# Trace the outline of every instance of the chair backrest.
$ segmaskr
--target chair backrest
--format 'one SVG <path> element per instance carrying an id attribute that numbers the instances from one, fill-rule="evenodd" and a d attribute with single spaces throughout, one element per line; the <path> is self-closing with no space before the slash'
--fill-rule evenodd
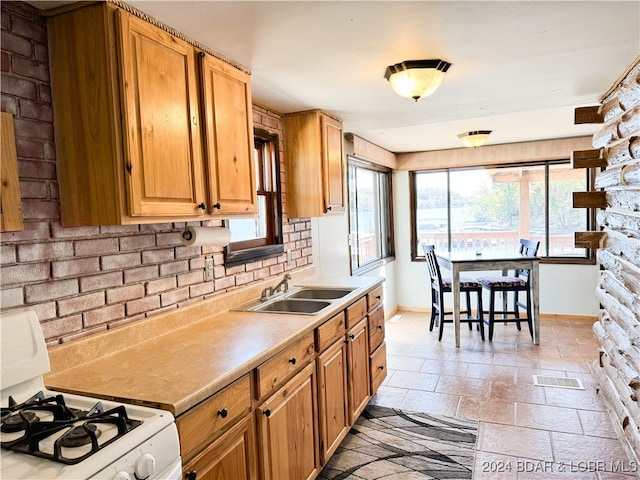
<path id="1" fill-rule="evenodd" d="M 432 286 L 441 290 L 442 286 L 442 279 L 438 262 L 435 253 L 435 245 L 430 245 L 425 242 L 420 242 L 425 255 L 425 260 L 427 264 L 429 274 Z"/>
<path id="2" fill-rule="evenodd" d="M 536 256 L 539 248 L 540 242 L 538 241 L 534 241 L 526 239 L 519 239 L 520 247 L 519 249 L 520 253 L 529 256 Z"/>
<path id="3" fill-rule="evenodd" d="M 519 239 L 520 245 L 519 252 L 524 255 L 529 256 L 536 256 L 539 248 L 540 242 L 526 239 Z M 516 276 L 519 276 L 526 277 L 528 281 L 529 273 L 529 269 L 517 269 L 515 272 Z"/>

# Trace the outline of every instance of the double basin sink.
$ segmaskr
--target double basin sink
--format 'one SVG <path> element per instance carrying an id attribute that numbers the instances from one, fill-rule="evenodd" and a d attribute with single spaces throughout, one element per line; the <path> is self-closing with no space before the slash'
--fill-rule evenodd
<path id="1" fill-rule="evenodd" d="M 300 287 L 289 290 L 289 292 L 264 301 L 260 300 L 250 302 L 234 309 L 236 311 L 242 311 L 272 313 L 278 313 L 301 314 L 313 315 L 330 305 L 332 300 L 337 300 L 351 293 L 355 288 L 308 287 L 307 287 Z"/>

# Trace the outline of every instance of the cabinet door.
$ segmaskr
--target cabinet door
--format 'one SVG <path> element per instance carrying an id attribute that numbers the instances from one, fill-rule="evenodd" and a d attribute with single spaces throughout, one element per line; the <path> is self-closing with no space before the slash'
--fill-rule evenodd
<path id="1" fill-rule="evenodd" d="M 325 211 L 328 213 L 339 213 L 344 212 L 344 168 L 342 146 L 342 127 L 341 123 L 323 114 L 322 119 L 323 143 L 323 153 L 324 185 L 324 193 Z"/>
<path id="2" fill-rule="evenodd" d="M 367 405 L 370 399 L 369 353 L 368 344 L 368 336 L 367 319 L 365 318 L 351 329 L 347 333 L 347 360 L 349 407 L 349 422 L 351 426 L 354 423 Z"/>
<path id="3" fill-rule="evenodd" d="M 123 11 L 117 11 L 121 91 L 123 106 L 123 128 L 128 212 L 130 216 L 201 215 L 205 212 L 198 206 L 205 202 L 203 178 L 203 163 L 199 125 L 195 54 L 193 47 L 158 28 Z"/>
<path id="4" fill-rule="evenodd" d="M 203 89 L 205 118 L 206 161 L 209 190 L 208 203 L 209 213 L 236 214 L 257 213 L 257 198 L 254 155 L 251 92 L 249 75 L 224 62 L 201 52 L 201 80 Z"/>
<path id="5" fill-rule="evenodd" d="M 259 436 L 260 462 L 263 480 L 304 480 L 314 478 L 318 472 L 316 402 L 315 366 L 312 362 L 257 409 Z"/>
<path id="6" fill-rule="evenodd" d="M 321 439 L 320 452 L 322 465 L 324 465 L 335 451 L 348 432 L 348 404 L 346 370 L 346 347 L 343 334 L 333 345 L 317 358 L 319 411 L 319 424 Z"/>
<path id="7" fill-rule="evenodd" d="M 258 479 L 256 464 L 254 423 L 253 416 L 249 415 L 239 422 L 230 430 L 208 447 L 199 455 L 182 468 L 186 478 L 195 478 L 199 480 L 254 480 Z"/>

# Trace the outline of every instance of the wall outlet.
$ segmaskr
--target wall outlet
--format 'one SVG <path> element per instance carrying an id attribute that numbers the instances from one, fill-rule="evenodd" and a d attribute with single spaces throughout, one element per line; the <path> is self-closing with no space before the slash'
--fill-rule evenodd
<path id="1" fill-rule="evenodd" d="M 213 281 L 214 279 L 214 261 L 213 257 L 209 258 L 205 258 L 204 280 L 207 281 Z"/>

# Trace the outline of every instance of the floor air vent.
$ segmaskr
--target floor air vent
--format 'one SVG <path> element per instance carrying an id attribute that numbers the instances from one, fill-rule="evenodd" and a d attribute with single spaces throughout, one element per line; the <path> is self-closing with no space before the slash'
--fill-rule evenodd
<path id="1" fill-rule="evenodd" d="M 558 377 L 538 375 L 533 375 L 534 384 L 538 386 L 553 387 L 566 388 L 573 389 L 584 390 L 584 387 L 580 379 L 576 378 L 564 377 Z"/>

